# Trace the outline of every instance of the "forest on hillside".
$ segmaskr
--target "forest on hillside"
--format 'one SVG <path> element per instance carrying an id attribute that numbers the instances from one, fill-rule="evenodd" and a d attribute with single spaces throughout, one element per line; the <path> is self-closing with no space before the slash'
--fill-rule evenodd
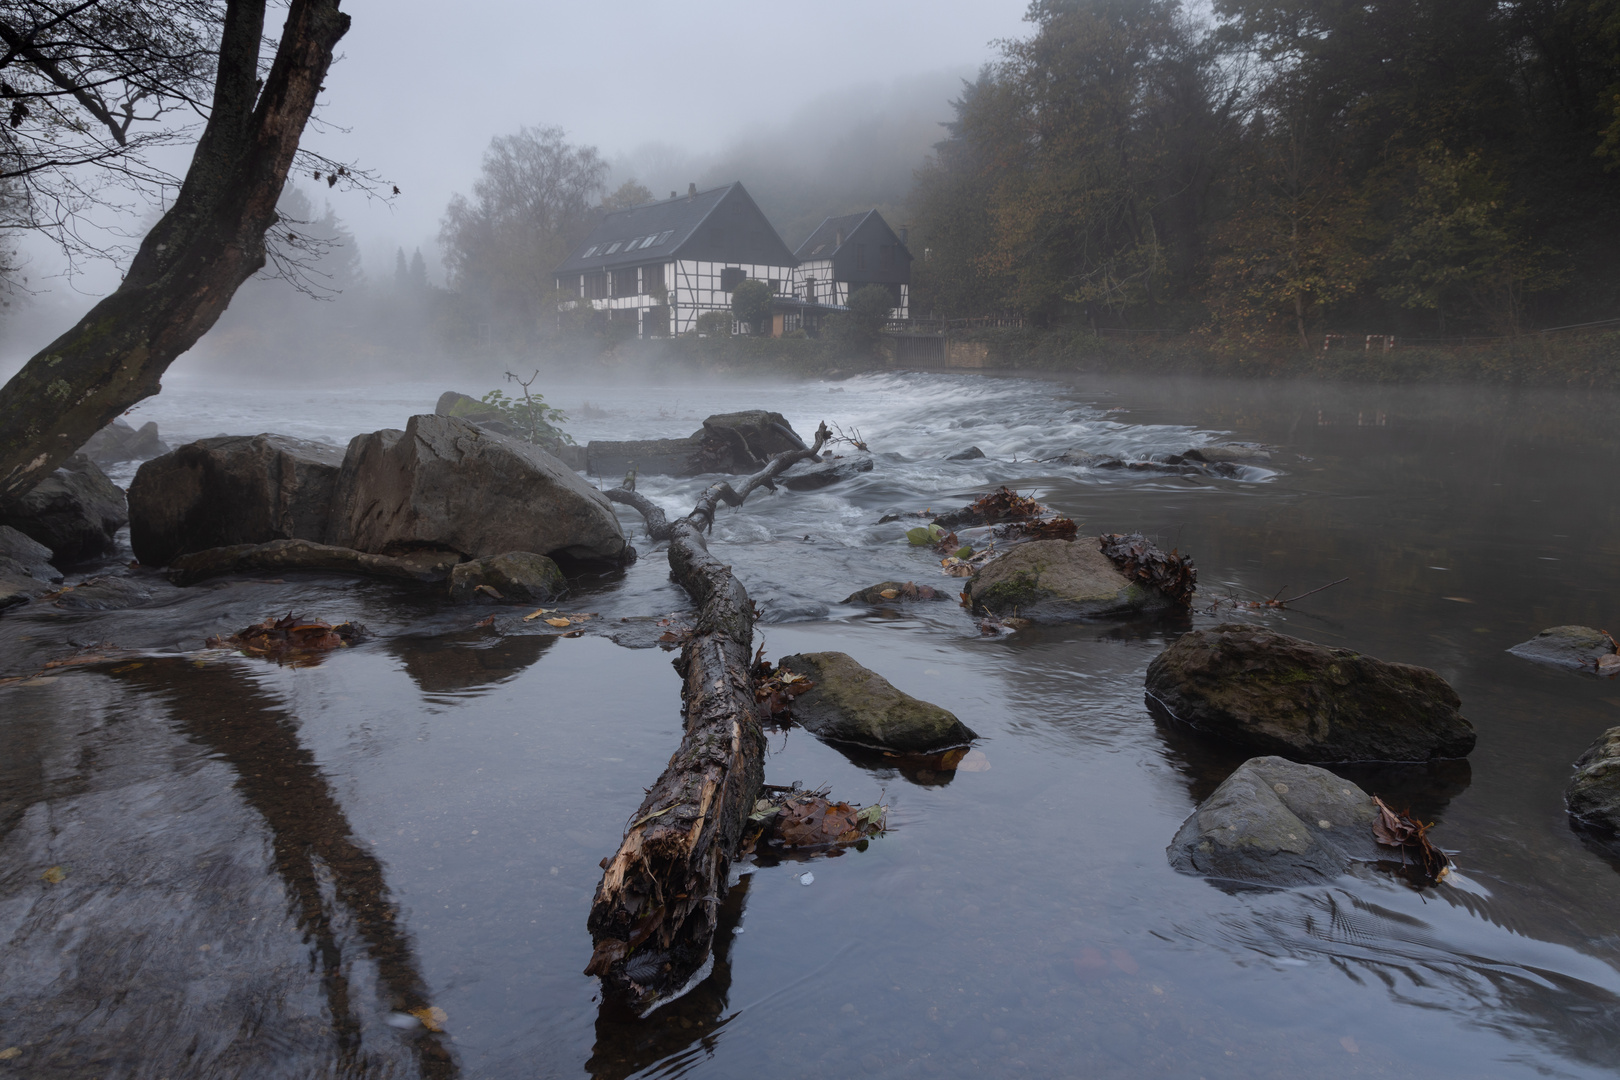
<path id="1" fill-rule="evenodd" d="M 911 202 L 917 309 L 943 316 L 1013 313 L 1037 325 L 1198 329 L 1227 344 L 1314 343 L 1327 331 L 1443 340 L 1607 319 L 1620 314 L 1620 0 L 1216 0 L 1206 19 L 1173 0 L 1034 0 L 1028 36 L 1000 44 L 1000 56 L 960 93 L 946 137 L 918 175 Z"/>

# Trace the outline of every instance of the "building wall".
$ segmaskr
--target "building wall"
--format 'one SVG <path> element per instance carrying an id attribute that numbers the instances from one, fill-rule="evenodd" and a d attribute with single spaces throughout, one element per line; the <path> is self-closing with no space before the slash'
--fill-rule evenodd
<path id="1" fill-rule="evenodd" d="M 694 331 L 698 316 L 709 311 L 729 311 L 731 307 L 731 293 L 721 288 L 723 273 L 727 268 L 740 269 L 745 278 L 766 281 L 777 280 L 779 291 L 788 291 L 794 281 L 794 268 L 784 265 L 743 264 L 693 260 L 678 260 L 671 265 L 670 299 L 672 307 L 673 333 L 678 334 Z"/>

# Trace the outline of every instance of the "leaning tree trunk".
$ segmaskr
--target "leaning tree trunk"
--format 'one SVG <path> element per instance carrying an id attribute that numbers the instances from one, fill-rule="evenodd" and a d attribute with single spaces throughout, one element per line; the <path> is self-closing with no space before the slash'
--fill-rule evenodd
<path id="1" fill-rule="evenodd" d="M 175 203 L 143 241 L 120 286 L 71 329 L 39 353 L 0 390 L 0 508 L 23 496 L 112 419 L 160 389 L 161 374 L 211 327 L 226 308 L 237 287 L 265 264 L 265 232 L 276 222 L 276 207 L 301 136 L 349 18 L 338 10 L 340 0 L 291 0 L 274 61 L 261 87 L 258 67 L 267 0 L 227 0 L 212 110 Z"/>
<path id="2" fill-rule="evenodd" d="M 684 734 L 679 747 L 638 809 L 616 855 L 606 861 L 588 921 L 595 948 L 586 973 L 599 975 L 607 988 L 627 994 L 639 1005 L 680 988 L 708 959 L 730 867 L 763 781 L 765 743 L 756 704 L 751 655 L 755 613 L 750 599 L 729 568 L 708 552 L 702 530 L 711 526 L 720 501 L 736 506 L 796 461 L 815 458 L 830 434 L 822 423 L 811 448 L 780 453 L 737 489 L 724 482 L 709 487 L 690 515 L 666 525 L 664 512 L 628 486 L 604 492 L 611 499 L 637 508 L 644 516 L 652 540 L 668 539 L 671 573 L 698 605 L 696 624 L 677 665 L 683 677 Z"/>

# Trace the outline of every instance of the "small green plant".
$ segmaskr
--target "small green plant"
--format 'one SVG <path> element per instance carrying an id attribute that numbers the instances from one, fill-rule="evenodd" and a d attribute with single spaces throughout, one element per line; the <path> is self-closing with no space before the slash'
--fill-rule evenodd
<path id="1" fill-rule="evenodd" d="M 562 410 L 547 405 L 541 395 L 531 393 L 529 388 L 538 376 L 538 370 L 526 382 L 510 372 L 505 373 L 508 381 L 515 382 L 524 389 L 522 398 L 509 397 L 498 389 L 490 391 L 480 399 L 482 403 L 498 411 L 502 419 L 530 443 L 557 442 L 572 445 L 575 441 L 558 426 L 568 420 Z"/>

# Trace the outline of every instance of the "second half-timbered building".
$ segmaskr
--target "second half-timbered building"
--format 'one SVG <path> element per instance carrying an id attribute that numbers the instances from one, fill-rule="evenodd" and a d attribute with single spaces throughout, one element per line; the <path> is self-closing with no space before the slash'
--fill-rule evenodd
<path id="1" fill-rule="evenodd" d="M 607 311 L 611 320 L 633 320 L 638 337 L 656 337 L 691 332 L 703 312 L 731 310 L 731 292 L 746 279 L 765 281 L 774 293 L 791 292 L 796 260 L 740 182 L 699 192 L 693 184 L 686 195 L 606 214 L 572 256 L 555 270 L 557 287 L 567 297 L 564 306 L 584 304 Z"/>
<path id="2" fill-rule="evenodd" d="M 867 285 L 880 285 L 891 292 L 891 318 L 908 319 L 911 256 L 902 237 L 894 232 L 876 209 L 865 212 L 827 219 L 800 245 L 796 255 L 799 298 L 810 304 L 838 307 L 846 305 L 852 293 Z"/>

